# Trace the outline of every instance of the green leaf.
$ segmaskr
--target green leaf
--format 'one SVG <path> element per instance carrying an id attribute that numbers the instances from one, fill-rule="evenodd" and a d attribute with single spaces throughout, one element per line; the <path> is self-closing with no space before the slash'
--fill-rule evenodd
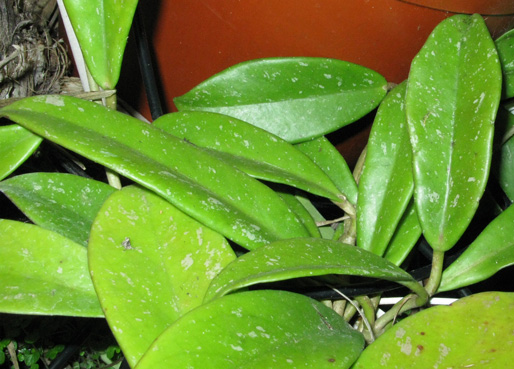
<path id="1" fill-rule="evenodd" d="M 413 153 L 413 165 L 415 185 L 415 199 L 419 220 L 428 243 L 436 250 L 445 251 L 451 248 L 461 236 L 474 214 L 484 190 L 490 169 L 494 123 L 501 92 L 501 69 L 496 50 L 483 19 L 479 16 L 458 15 L 447 19 L 438 25 L 412 63 L 408 84 L 406 100 L 406 109 Z"/>
<path id="2" fill-rule="evenodd" d="M 502 98 L 506 99 L 514 97 L 514 28 L 504 34 L 495 41 L 496 45 L 502 67 L 503 77 L 503 91 Z"/>
<path id="3" fill-rule="evenodd" d="M 153 193 L 135 186 L 129 186 L 113 194 L 105 203 L 94 222 L 88 249 L 89 263 L 94 285 L 109 324 L 129 363 L 133 367 L 139 360 L 152 342 L 171 324 L 185 313 L 201 304 L 210 281 L 223 267 L 235 258 L 233 251 L 222 236 L 190 218 Z"/>
<path id="4" fill-rule="evenodd" d="M 86 247 L 93 220 L 104 201 L 115 189 L 104 183 L 74 175 L 58 173 L 30 173 L 11 178 L 0 183 L 0 190 L 28 217 L 36 224 L 44 228 L 58 233 Z"/>
<path id="5" fill-rule="evenodd" d="M 302 222 L 302 223 L 309 232 L 311 237 L 320 237 L 320 231 L 317 226 L 314 218 L 311 211 L 305 207 L 305 202 L 302 200 L 310 201 L 306 199 L 286 192 L 277 192 L 284 201 Z"/>
<path id="6" fill-rule="evenodd" d="M 504 109 L 499 109 L 498 117 L 503 120 L 502 121 L 501 127 L 504 128 L 500 133 L 504 142 L 500 143 L 500 147 L 499 154 L 495 161 L 495 168 L 499 184 L 511 201 L 514 201 L 514 135 L 513 137 L 514 129 L 514 111 L 508 111 Z"/>
<path id="7" fill-rule="evenodd" d="M 304 296 L 282 291 L 253 291 L 235 294 L 216 300 L 189 313 L 165 331 L 152 345 L 135 369 L 142 369 L 170 367 L 177 369 L 210 368 L 214 369 L 287 368 L 307 367 L 320 369 L 329 368 L 349 368 L 361 352 L 364 345 L 364 340 L 361 334 L 353 329 L 336 313 L 322 304 Z"/>
<path id="8" fill-rule="evenodd" d="M 87 263 L 87 256 L 85 248 L 58 234 L 33 225 L 9 220 L 0 220 L 0 311 L 4 313 L 27 314 L 63 315 L 89 317 L 104 317 L 90 278 Z"/>
<path id="9" fill-rule="evenodd" d="M 446 291 L 459 288 L 482 281 L 492 276 L 501 269 L 514 264 L 514 206 L 511 205 L 487 226 L 484 230 L 477 238 L 443 273 L 439 291 Z"/>
<path id="10" fill-rule="evenodd" d="M 67 12 L 78 40 L 88 68 L 96 83 L 104 89 L 114 89 L 118 81 L 120 73 L 122 60 L 132 21 L 138 2 L 137 0 L 63 0 Z"/>
<path id="11" fill-rule="evenodd" d="M 402 83 L 391 91 L 380 105 L 369 138 L 363 172 L 360 179 L 357 209 L 357 245 L 382 257 L 412 196 L 414 186 L 411 166 L 412 156 L 405 115 L 404 104 L 406 84 Z"/>
<path id="12" fill-rule="evenodd" d="M 190 144 L 159 129 L 138 120 L 95 103 L 65 96 L 44 96 L 25 99 L 12 104 L 0 110 L 0 114 L 59 144 L 109 168 L 156 192 L 184 212 L 239 244 L 250 249 L 278 239 L 309 236 L 308 232 L 282 200 L 268 187 Z"/>
<path id="13" fill-rule="evenodd" d="M 408 286 L 410 282 L 416 284 L 414 280 L 408 273 L 380 257 L 365 250 L 335 241 L 315 238 L 303 238 L 278 241 L 252 251 L 240 257 L 227 266 L 212 282 L 205 296 L 205 301 L 220 297 L 235 290 L 260 283 L 273 282 L 302 277 L 318 276 L 332 274 L 351 275 L 383 279 L 397 282 Z"/>
<path id="14" fill-rule="evenodd" d="M 323 136 L 322 136 L 315 139 L 297 144 L 294 146 L 298 149 L 310 157 L 312 161 L 318 165 L 328 176 L 337 187 L 341 193 L 345 195 L 349 202 L 355 205 L 357 203 L 358 189 L 354 178 L 344 158 L 334 146 Z"/>
<path id="15" fill-rule="evenodd" d="M 224 115 L 205 112 L 187 112 L 168 114 L 162 116 L 153 123 L 156 127 L 208 150 L 210 154 L 252 176 L 264 180 L 293 186 L 311 193 L 329 198 L 337 202 L 339 191 L 326 174 L 305 155 L 287 142 L 259 128 L 245 122 Z"/>
<path id="16" fill-rule="evenodd" d="M 407 257 L 419 239 L 422 233 L 422 231 L 413 201 L 411 200 L 399 223 L 383 256 L 388 260 L 394 264 L 400 266 Z"/>
<path id="17" fill-rule="evenodd" d="M 289 58 L 269 58 L 250 61 L 238 64 L 219 73 L 203 82 L 184 95 L 173 100 L 179 110 L 196 110 L 216 112 L 235 117 L 264 129 L 290 142 L 301 142 L 326 134 L 355 121 L 374 109 L 386 94 L 386 80 L 376 72 L 358 65 L 334 59 L 302 57 Z"/>
<path id="18" fill-rule="evenodd" d="M 437 306 L 424 310 L 397 323 L 363 351 L 352 369 L 389 368 L 510 368 L 514 357 L 512 349 L 512 334 L 514 327 L 511 314 L 514 303 L 514 293 L 486 292 L 464 298 L 448 306 Z"/>
<path id="19" fill-rule="evenodd" d="M 310 200 L 306 197 L 297 194 L 293 196 L 296 198 L 296 199 L 302 206 L 310 215 L 310 218 L 317 222 L 323 222 L 327 220 L 319 211 Z M 318 231 L 316 235 L 313 234 L 313 236 L 321 237 L 327 239 L 333 239 L 334 234 L 334 230 L 330 225 L 326 225 L 328 226 L 323 226 L 317 227 Z"/>
<path id="20" fill-rule="evenodd" d="M 39 146 L 42 141 L 42 138 L 32 133 L 28 130 L 18 125 L 9 125 L 5 126 L 0 126 L 0 157 L 2 158 L 0 161 L 0 180 L 5 178 L 21 165 Z"/>

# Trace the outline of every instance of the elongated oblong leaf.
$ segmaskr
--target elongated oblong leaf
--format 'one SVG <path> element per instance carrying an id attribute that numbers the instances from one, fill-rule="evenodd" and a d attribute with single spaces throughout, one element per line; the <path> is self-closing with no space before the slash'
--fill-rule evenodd
<path id="1" fill-rule="evenodd" d="M 188 217 L 160 197 L 147 190 L 132 185 L 114 194 L 106 201 L 93 225 L 88 251 L 90 269 L 93 281 L 108 322 L 130 365 L 134 366 L 149 346 L 166 328 L 185 313 L 201 304 L 210 281 L 223 267 L 235 258 L 234 252 L 222 236 Z"/>
<path id="2" fill-rule="evenodd" d="M 19 209 L 36 224 L 42 227 L 56 232 L 82 245 L 86 247 L 93 220 L 104 201 L 115 189 L 104 183 L 97 181 L 69 174 L 55 173 L 41 173 L 25 174 L 0 182 L 0 188 Z"/>
<path id="3" fill-rule="evenodd" d="M 439 291 L 446 291 L 462 287 L 485 280 L 497 272 L 501 269 L 514 264 L 514 206 L 511 205 L 508 209 L 501 213 L 496 219 L 491 222 L 477 238 L 443 273 Z"/>
<path id="4" fill-rule="evenodd" d="M 338 202 L 339 191 L 326 174 L 305 155 L 287 142 L 266 131 L 245 122 L 224 115 L 205 112 L 185 112 L 183 113 L 173 113 L 162 116 L 155 121 L 154 125 L 180 138 L 185 139 L 198 146 L 209 149 L 210 154 L 219 158 L 229 164 L 254 177 L 265 180 L 290 185 L 314 194 L 330 198 Z"/>
<path id="5" fill-rule="evenodd" d="M 406 84 L 402 83 L 390 92 L 379 107 L 370 135 L 364 167 L 360 180 L 357 209 L 357 245 L 378 255 L 383 255 L 412 196 L 414 186 L 412 172 L 412 156 L 405 115 L 404 104 Z"/>
<path id="6" fill-rule="evenodd" d="M 184 95 L 173 100 L 179 110 L 196 110 L 216 112 L 235 117 L 264 129 L 290 142 L 299 142 L 323 135 L 355 121 L 375 108 L 386 94 L 386 81 L 381 75 L 374 71 L 358 65 L 334 59 L 301 57 L 294 58 L 272 58 L 255 60 L 238 64 L 219 73 L 200 84 Z"/>
<path id="7" fill-rule="evenodd" d="M 85 248 L 54 232 L 29 224 L 8 220 L 0 220 L 0 311 L 5 313 L 26 314 L 63 315 L 85 317 L 104 317 L 89 274 L 87 262 L 87 253 Z"/>
<path id="8" fill-rule="evenodd" d="M 212 282 L 206 294 L 206 301 L 222 296 L 232 291 L 255 284 L 278 281 L 302 277 L 332 274 L 352 275 L 384 279 L 401 283 L 410 282 L 416 284 L 414 280 L 408 273 L 375 254 L 362 249 L 335 241 L 315 238 L 284 240 L 275 242 L 248 253 L 240 257 L 227 266 Z"/>
<path id="9" fill-rule="evenodd" d="M 414 203 L 411 198 L 411 200 L 398 225 L 383 256 L 385 258 L 394 264 L 400 266 L 407 257 L 419 239 L 422 233 L 422 230 L 417 215 Z"/>
<path id="10" fill-rule="evenodd" d="M 503 78 L 503 91 L 502 98 L 509 98 L 514 97 L 514 30 L 510 30 L 504 34 L 495 41 L 496 45 L 502 66 Z"/>
<path id="11" fill-rule="evenodd" d="M 9 125 L 7 126 L 0 126 L 0 180 L 6 177 L 21 165 L 39 146 L 43 139 L 28 130 L 18 125 Z"/>
<path id="12" fill-rule="evenodd" d="M 501 92 L 501 68 L 496 50 L 483 19 L 478 15 L 457 15 L 443 21 L 436 27 L 413 62 L 409 76 L 406 100 L 406 109 L 413 154 L 413 165 L 415 185 L 415 197 L 418 214 L 425 238 L 434 249 L 441 251 L 449 250 L 463 234 L 475 212 L 485 187 L 490 169 L 494 123 Z"/>
<path id="13" fill-rule="evenodd" d="M 334 146 L 330 143 L 328 139 L 322 136 L 315 139 L 297 144 L 294 146 L 298 149 L 310 157 L 312 161 L 318 165 L 328 176 L 337 187 L 342 194 L 347 198 L 349 202 L 355 205 L 357 201 L 358 189 L 354 178 L 344 158 Z"/>
<path id="14" fill-rule="evenodd" d="M 86 63 L 96 83 L 105 89 L 114 89 L 119 78 L 124 51 L 135 10 L 138 4 L 138 0 L 63 0 L 67 12 L 80 45 Z"/>
<path id="15" fill-rule="evenodd" d="M 303 367 L 323 369 L 327 368 L 349 368 L 361 352 L 364 345 L 364 340 L 361 334 L 353 329 L 336 313 L 322 304 L 304 296 L 282 291 L 252 291 L 227 296 L 200 307 L 189 313 L 169 328 L 155 341 L 135 369 L 144 369 L 170 367 L 178 369 L 201 369 L 206 368 L 219 369 L 294 368 Z"/>
<path id="16" fill-rule="evenodd" d="M 511 368 L 514 355 L 512 348 L 512 334 L 514 327 L 511 314 L 514 307 L 514 293 L 486 292 L 464 298 L 448 306 L 437 306 L 424 310 L 405 319 L 396 324 L 365 349 L 351 369 L 390 368 Z"/>
<path id="17" fill-rule="evenodd" d="M 498 181 L 501 187 L 510 200 L 514 202 L 514 111 L 506 111 L 504 108 L 499 110 L 498 118 L 502 119 L 504 129 L 500 133 L 504 142 L 500 143 L 501 147 L 496 162 L 496 168 Z"/>
<path id="18" fill-rule="evenodd" d="M 245 247 L 251 249 L 277 239 L 308 236 L 308 232 L 277 194 L 263 184 L 182 140 L 159 129 L 133 118 L 91 102 L 64 96 L 44 96 L 21 100 L 0 110 L 0 115 L 6 116 L 29 129 L 59 144 L 108 167 L 157 193 L 189 215 Z"/>

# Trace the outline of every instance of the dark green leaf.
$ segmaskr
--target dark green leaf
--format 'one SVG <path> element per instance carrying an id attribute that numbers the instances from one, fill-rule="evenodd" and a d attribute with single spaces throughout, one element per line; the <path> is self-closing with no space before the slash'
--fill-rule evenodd
<path id="1" fill-rule="evenodd" d="M 219 297 L 241 288 L 261 283 L 272 282 L 302 277 L 326 275 L 331 274 L 352 275 L 389 280 L 404 284 L 416 283 L 408 273 L 375 254 L 354 246 L 344 244 L 336 241 L 313 238 L 303 238 L 278 241 L 252 251 L 240 257 L 227 266 L 212 282 L 206 294 L 206 301 Z"/>
<path id="2" fill-rule="evenodd" d="M 401 219 L 389 244 L 384 255 L 385 258 L 394 264 L 400 266 L 407 257 L 419 239 L 422 233 L 415 207 L 413 201 L 411 200 Z"/>
<path id="3" fill-rule="evenodd" d="M 312 237 L 320 237 L 320 231 L 315 223 L 315 219 L 313 215 L 312 209 L 305 207 L 305 201 L 310 201 L 300 196 L 296 196 L 292 194 L 284 192 L 277 192 L 284 201 L 302 222 L 305 227 L 309 232 Z"/>
<path id="4" fill-rule="evenodd" d="M 32 133 L 28 130 L 18 125 L 9 125 L 7 126 L 0 126 L 0 180 L 6 177 L 21 165 L 38 147 L 42 140 L 42 138 Z"/>
<path id="5" fill-rule="evenodd" d="M 312 161 L 318 165 L 328 176 L 337 187 L 341 193 L 345 195 L 349 202 L 355 205 L 357 201 L 358 191 L 356 182 L 344 158 L 335 147 L 331 144 L 329 140 L 323 136 L 315 139 L 297 144 L 295 147 L 310 157 Z"/>
<path id="6" fill-rule="evenodd" d="M 101 182 L 68 174 L 54 173 L 30 173 L 11 178 L 0 183 L 0 188 L 19 209 L 36 224 L 42 227 L 56 232 L 86 247 L 93 220 L 104 201 L 115 189 Z"/>
<path id="7" fill-rule="evenodd" d="M 415 186 L 415 199 L 420 223 L 426 239 L 435 250 L 442 251 L 450 249 L 462 235 L 474 214 L 485 187 L 490 169 L 494 123 L 501 92 L 501 68 L 496 50 L 483 19 L 478 15 L 458 15 L 447 19 L 438 25 L 412 63 L 407 89 L 406 108 L 413 154 L 413 163 Z"/>
<path id="8" fill-rule="evenodd" d="M 466 249 L 462 255 L 444 271 L 439 289 L 439 291 L 446 291 L 459 288 L 482 281 L 490 277 L 501 269 L 514 264 L 514 206 L 511 205 L 508 209 L 503 212 L 494 220 L 490 223 L 471 245 Z"/>
<path id="9" fill-rule="evenodd" d="M 282 291 L 253 291 L 235 294 L 218 299 L 189 313 L 165 331 L 152 345 L 135 369 L 166 368 L 183 369 L 219 369 L 294 368 L 302 367 L 322 369 L 327 368 L 349 368 L 358 356 L 364 345 L 364 340 L 361 334 L 353 329 L 336 313 L 322 304 L 304 296 Z"/>
<path id="10" fill-rule="evenodd" d="M 413 191 L 412 156 L 405 115 L 404 104 L 406 84 L 402 83 L 391 91 L 380 105 L 369 138 L 363 172 L 360 179 L 357 209 L 357 245 L 378 255 L 383 255 L 412 196 Z"/>
<path id="11" fill-rule="evenodd" d="M 163 115 L 153 123 L 156 127 L 203 148 L 207 148 L 210 154 L 252 176 L 263 180 L 290 185 L 314 194 L 330 198 L 335 201 L 339 201 L 339 191 L 326 174 L 305 155 L 287 142 L 266 131 L 245 122 L 224 115 L 204 112 L 186 112 Z"/>
<path id="12" fill-rule="evenodd" d="M 499 109 L 498 118 L 502 120 L 501 125 L 497 123 L 497 126 L 501 126 L 502 130 L 499 132 L 502 142 L 499 142 L 500 148 L 495 164 L 495 169 L 497 172 L 497 176 L 500 186 L 511 201 L 514 201 L 514 120 L 514 111 L 508 111 L 504 109 Z"/>
<path id="13" fill-rule="evenodd" d="M 33 225 L 9 220 L 0 220 L 1 245 L 0 250 L 0 311 L 5 313 L 26 314 L 64 315 L 90 317 L 104 317 L 90 277 L 87 262 L 87 252 L 85 248 L 58 234 Z"/>
<path id="14" fill-rule="evenodd" d="M 503 92 L 502 97 L 505 99 L 514 97 L 514 28 L 504 34 L 496 40 L 496 45 L 500 59 L 502 67 L 503 77 Z"/>
<path id="15" fill-rule="evenodd" d="M 514 357 L 511 344 L 514 327 L 511 315 L 514 304 L 514 293 L 486 292 L 461 299 L 450 306 L 437 306 L 424 310 L 397 323 L 363 351 L 352 369 L 388 368 L 511 368 Z"/>
<path id="16" fill-rule="evenodd" d="M 158 196 L 139 187 L 129 186 L 115 193 L 106 201 L 93 225 L 88 251 L 90 269 L 94 285 L 109 324 L 129 363 L 132 367 L 137 363 L 151 343 L 171 324 L 185 313 L 201 304 L 210 281 L 226 265 L 236 257 L 224 237 L 185 215 Z"/>
<path id="17" fill-rule="evenodd" d="M 138 4 L 138 0 L 63 0 L 67 12 L 82 50 L 88 68 L 97 84 L 106 89 L 113 89 L 118 82 L 124 51 L 135 10 Z"/>
<path id="18" fill-rule="evenodd" d="M 95 103 L 65 96 L 44 96 L 25 99 L 12 104 L 0 110 L 0 114 L 59 144 L 110 168 L 159 194 L 187 214 L 245 247 L 251 249 L 278 239 L 309 236 L 308 232 L 282 200 L 268 187 L 188 143 L 153 126 Z"/>
<path id="19" fill-rule="evenodd" d="M 235 117 L 264 129 L 290 142 L 300 142 L 323 135 L 355 121 L 375 108 L 386 94 L 386 80 L 376 72 L 358 65 L 334 59 L 298 57 L 296 58 L 271 58 L 250 61 L 233 66 L 203 82 L 184 95 L 173 100 L 179 110 L 198 110 L 216 112 Z"/>

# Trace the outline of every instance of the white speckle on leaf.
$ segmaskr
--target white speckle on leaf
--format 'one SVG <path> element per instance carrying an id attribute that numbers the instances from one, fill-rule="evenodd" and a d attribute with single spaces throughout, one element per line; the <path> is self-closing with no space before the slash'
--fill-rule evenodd
<path id="1" fill-rule="evenodd" d="M 46 98 L 45 103 L 56 106 L 65 106 L 64 100 L 61 97 L 53 95 L 48 95 Z"/>
<path id="2" fill-rule="evenodd" d="M 181 262 L 181 266 L 186 270 L 190 268 L 194 262 L 193 257 L 192 259 L 192 254 L 190 253 L 191 254 L 187 254 L 183 260 Z"/>
<path id="3" fill-rule="evenodd" d="M 232 344 L 230 345 L 233 350 L 238 351 L 243 351 L 243 348 L 240 346 L 236 346 Z"/>

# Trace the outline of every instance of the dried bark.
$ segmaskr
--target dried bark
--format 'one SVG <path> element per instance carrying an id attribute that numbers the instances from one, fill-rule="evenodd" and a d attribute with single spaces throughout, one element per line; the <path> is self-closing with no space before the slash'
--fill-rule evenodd
<path id="1" fill-rule="evenodd" d="M 67 75 L 69 68 L 69 62 L 63 41 L 58 39 L 58 9 L 55 0 L 0 0 L 0 99 L 29 96 L 39 94 L 56 93 L 60 91 L 59 82 L 62 76 Z"/>

